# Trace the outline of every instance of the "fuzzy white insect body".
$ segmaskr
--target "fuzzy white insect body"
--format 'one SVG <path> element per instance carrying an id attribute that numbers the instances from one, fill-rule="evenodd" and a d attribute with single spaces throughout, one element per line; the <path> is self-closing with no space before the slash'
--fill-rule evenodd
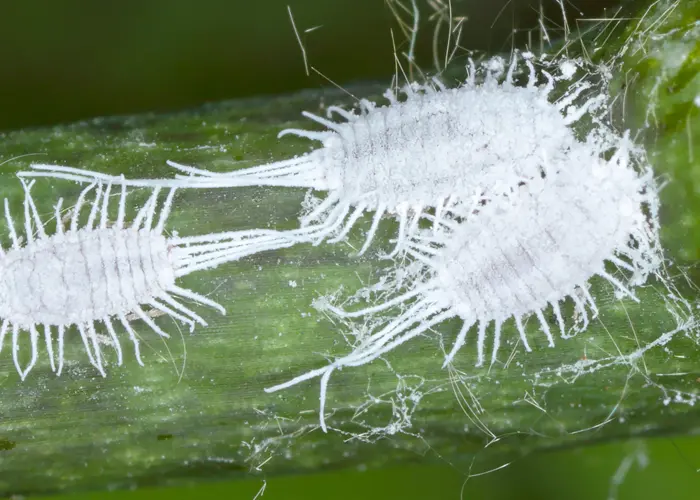
<path id="1" fill-rule="evenodd" d="M 554 162 L 565 161 L 572 148 L 579 144 L 572 126 L 582 117 L 600 106 L 601 96 L 581 97 L 590 84 L 585 81 L 574 82 L 554 103 L 549 100 L 556 82 L 570 78 L 569 72 L 553 75 L 545 70 L 537 71 L 529 55 L 524 60 L 529 73 L 525 86 L 516 85 L 517 53 L 506 72 L 502 59 L 496 57 L 479 68 L 470 60 L 468 81 L 457 88 L 446 88 L 437 78 L 430 84 L 408 84 L 402 90 L 406 100 L 400 100 L 391 89 L 384 93 L 390 105 L 380 106 L 363 99 L 358 113 L 333 106 L 327 107 L 328 119 L 304 111 L 305 116 L 324 126 L 324 132 L 285 128 L 278 136 L 290 134 L 322 142 L 322 147 L 300 157 L 232 172 L 216 173 L 172 162 L 168 163 L 182 172 L 173 179 L 127 179 L 128 185 L 215 188 L 257 185 L 303 187 L 329 192 L 327 198 L 301 218 L 302 230 L 281 232 L 277 241 L 283 246 L 287 241 L 319 243 L 326 239 L 333 242 L 342 240 L 365 211 L 374 212 L 372 224 L 359 255 L 366 251 L 374 238 L 381 217 L 386 213 L 397 216 L 400 225 L 394 256 L 403 245 L 407 233 L 427 207 L 441 211 L 446 203 L 464 201 L 464 196 L 476 189 L 507 189 L 518 182 L 540 175 L 543 156 Z M 52 165 L 32 165 L 32 170 L 18 173 L 24 177 L 50 176 L 87 182 L 97 179 L 116 182 L 111 176 L 77 168 Z M 336 113 L 345 121 L 331 121 Z M 477 84 L 477 74 L 483 74 L 483 82 Z"/>
<path id="2" fill-rule="evenodd" d="M 628 287 L 606 270 L 606 261 L 610 260 L 634 273 L 633 282 L 641 281 L 660 264 L 654 234 L 647 229 L 647 218 L 642 209 L 654 200 L 651 186 L 644 185 L 650 178 L 639 178 L 634 170 L 614 164 L 606 168 L 584 151 L 580 160 L 541 184 L 524 187 L 523 192 L 509 200 L 487 204 L 477 216 L 463 215 L 468 219 L 453 230 L 445 232 L 439 253 L 422 252 L 429 240 L 418 235 L 410 253 L 417 258 L 428 262 L 434 271 L 434 290 L 426 294 L 431 302 L 443 303 L 468 325 L 496 323 L 495 338 L 499 337 L 501 323 L 514 317 L 526 350 L 530 350 L 521 320 L 535 313 L 551 346 L 555 342 L 542 312 L 551 306 L 563 336 L 565 329 L 559 302 L 572 297 L 585 318 L 585 305 L 597 312 L 595 302 L 588 292 L 587 282 L 595 275 L 601 276 L 616 286 L 619 292 L 634 298 Z M 478 342 L 479 363 L 483 362 L 483 339 Z M 493 352 L 493 362 L 497 353 L 496 347 Z M 455 349 L 446 361 L 454 357 Z M 594 168 L 585 168 L 587 162 Z"/>
<path id="3" fill-rule="evenodd" d="M 156 187 L 148 200 L 131 222 L 126 221 L 126 184 L 121 184 L 117 221 L 110 225 L 108 214 L 112 185 L 93 183 L 82 191 L 73 210 L 69 227 L 65 228 L 61 214 L 62 199 L 55 207 L 56 231 L 48 235 L 30 193 L 31 184 L 23 182 L 25 190 L 24 211 L 25 245 L 21 242 L 6 198 L 5 215 L 12 243 L 9 249 L 0 248 L 0 351 L 9 333 L 12 338 L 12 355 L 18 372 L 23 380 L 37 362 L 41 327 L 52 369 L 60 375 L 64 360 L 64 341 L 67 330 L 73 326 L 77 327 L 91 363 L 105 376 L 104 363 L 95 324 L 102 323 L 106 329 L 121 366 L 123 355 L 113 322 L 121 323 L 133 344 L 137 361 L 142 364 L 137 335 L 130 323 L 135 316 L 162 337 L 168 337 L 143 308 L 148 307 L 189 325 L 192 330 L 196 324 L 207 325 L 206 320 L 179 301 L 185 299 L 226 312 L 222 306 L 204 296 L 176 285 L 177 278 L 249 255 L 262 247 L 255 238 L 265 237 L 265 232 L 230 232 L 188 237 L 167 237 L 164 232 L 175 192 L 171 189 L 156 220 L 160 188 Z M 30 334 L 31 358 L 26 367 L 22 367 L 19 358 L 21 338 L 26 331 Z M 79 221 L 86 197 L 93 189 L 95 193 L 86 225 L 80 226 Z M 58 368 L 54 356 L 54 340 L 58 343 Z"/>
<path id="4" fill-rule="evenodd" d="M 570 298 L 586 324 L 589 320 L 588 311 L 598 314 L 597 306 L 588 289 L 590 279 L 599 276 L 611 283 L 619 294 L 635 299 L 633 287 L 642 283 L 659 268 L 662 261 L 658 240 L 657 191 L 648 167 L 641 176 L 630 164 L 627 137 L 608 163 L 581 146 L 570 152 L 566 163 L 548 166 L 542 178 L 534 178 L 509 193 L 474 193 L 473 203 L 450 206 L 439 219 L 432 217 L 436 230 L 418 230 L 409 238 L 407 252 L 419 264 L 410 271 L 401 265 L 395 270 L 402 280 L 386 280 L 377 290 L 401 289 L 408 282 L 408 292 L 370 307 L 349 312 L 323 301 L 318 303 L 318 307 L 341 318 L 369 317 L 396 307 L 403 308 L 401 313 L 368 335 L 361 335 L 352 352 L 317 370 L 313 370 L 267 390 L 274 392 L 315 377 L 321 377 L 321 426 L 326 429 L 323 415 L 328 379 L 335 369 L 366 364 L 450 318 L 458 317 L 464 322 L 444 363 L 449 364 L 465 342 L 469 331 L 476 328 L 477 366 L 484 362 L 488 326 L 493 324 L 492 364 L 496 361 L 501 342 L 502 325 L 512 317 L 525 350 L 531 351 L 523 323 L 531 314 L 536 317 L 551 347 L 555 339 L 543 312 L 551 307 L 562 337 L 568 336 L 560 303 Z M 626 278 L 619 278 L 608 268 L 612 265 L 628 273 Z M 356 296 L 367 296 L 367 290 L 360 290 Z"/>
<path id="5" fill-rule="evenodd" d="M 347 123 L 333 123 L 311 114 L 305 115 L 328 126 L 330 130 L 323 134 L 323 147 L 299 159 L 318 172 L 315 183 L 311 187 L 340 193 L 339 199 L 356 200 L 355 205 L 374 211 L 383 205 L 394 214 L 407 205 L 418 212 L 425 206 L 433 207 L 448 197 L 472 191 L 475 185 L 489 186 L 515 176 L 530 176 L 541 167 L 542 150 L 554 157 L 561 157 L 577 142 L 559 109 L 551 104 L 539 89 L 497 84 L 492 80 L 488 85 L 436 91 L 427 86 L 414 86 L 407 90 L 407 101 L 400 102 L 390 93 L 386 94 L 391 102 L 391 106 L 375 107 L 366 103 L 366 114 L 346 114 Z M 504 123 L 521 133 L 503 134 Z M 298 130 L 289 130 L 285 133 L 304 134 Z M 503 150 L 510 152 L 504 159 Z"/>
<path id="6" fill-rule="evenodd" d="M 62 323 L 76 324 L 94 321 L 116 314 L 133 311 L 136 307 L 164 294 L 175 285 L 174 263 L 165 236 L 145 229 L 130 231 L 114 228 L 88 229 L 84 228 L 74 232 L 53 235 L 25 248 L 10 250 L 0 262 L 0 316 L 25 329 L 35 323 L 56 325 Z M 86 293 L 87 284 L 91 289 Z"/>

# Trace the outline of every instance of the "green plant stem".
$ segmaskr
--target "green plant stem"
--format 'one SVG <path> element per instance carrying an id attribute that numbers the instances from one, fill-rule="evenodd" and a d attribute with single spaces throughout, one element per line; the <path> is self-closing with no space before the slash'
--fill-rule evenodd
<path id="1" fill-rule="evenodd" d="M 21 383 L 7 351 L 0 358 L 0 492 L 22 494 L 181 484 L 258 474 L 285 474 L 360 466 L 374 468 L 405 462 L 447 461 L 466 470 L 475 459 L 502 462 L 537 450 L 570 447 L 625 437 L 698 433 L 700 410 L 696 404 L 700 360 L 694 335 L 678 330 L 678 319 L 669 313 L 666 292 L 659 282 L 639 290 L 640 304 L 615 299 L 609 286 L 594 280 L 592 291 L 602 312 L 585 333 L 549 348 L 533 321 L 527 327 L 534 353 L 525 354 L 510 323 L 503 332 L 509 344 L 494 367 L 476 369 L 474 349 L 466 345 L 456 363 L 456 373 L 441 369 L 443 355 L 436 335 L 417 339 L 370 365 L 337 373 L 330 381 L 327 422 L 334 430 L 325 435 L 318 427 L 319 386 L 316 380 L 273 395 L 262 389 L 326 363 L 324 355 L 345 353 L 349 349 L 337 326 L 311 307 L 312 299 L 343 286 L 353 291 L 387 263 L 371 255 L 360 259 L 352 257 L 371 221 L 366 217 L 351 235 L 350 244 L 306 246 L 265 253 L 185 278 L 185 285 L 226 305 L 227 316 L 197 309 L 211 324 L 191 334 L 165 319 L 161 324 L 174 335 L 167 343 L 141 327 L 145 367 L 138 366 L 124 340 L 125 366 L 110 366 L 105 379 L 88 364 L 76 332 L 69 337 L 65 356 L 71 361 L 60 379 L 51 373 L 45 355 L 26 381 Z M 17 159 L 3 166 L 0 194 L 21 214 L 22 190 L 13 173 L 34 161 L 66 164 L 135 177 L 172 175 L 164 160 L 224 170 L 300 154 L 308 150 L 308 141 L 274 137 L 281 128 L 297 125 L 300 110 L 318 111 L 319 103 L 349 102 L 339 91 L 315 91 L 273 98 L 232 101 L 178 114 L 109 118 L 71 125 L 3 134 L 0 145 L 3 160 L 29 153 L 46 155 Z M 656 112 L 659 129 L 653 156 L 660 173 L 668 172 L 678 182 L 667 190 L 673 201 L 663 237 L 671 255 L 696 263 L 698 245 L 697 157 L 688 168 L 686 122 L 692 138 L 699 136 L 698 109 L 687 104 L 698 81 L 698 42 L 673 33 L 660 42 L 647 37 L 647 57 L 631 56 L 624 67 L 640 74 L 633 109 L 646 110 L 651 82 L 663 75 Z M 257 227 L 294 228 L 305 193 L 296 189 L 250 188 L 179 192 L 168 229 L 184 235 Z M 40 180 L 33 191 L 46 221 L 59 195 L 73 201 L 81 187 L 69 182 Z M 666 50 L 674 50 L 690 42 L 692 58 L 675 68 L 660 70 Z M 687 27 L 700 2 L 692 1 L 679 8 L 681 26 Z M 696 301 L 696 291 L 678 274 L 675 285 L 686 300 Z M 396 225 L 386 221 L 376 248 L 387 247 Z M 449 346 L 460 326 L 454 321 L 438 328 Z M 350 89 L 357 96 L 379 96 L 382 86 Z"/>

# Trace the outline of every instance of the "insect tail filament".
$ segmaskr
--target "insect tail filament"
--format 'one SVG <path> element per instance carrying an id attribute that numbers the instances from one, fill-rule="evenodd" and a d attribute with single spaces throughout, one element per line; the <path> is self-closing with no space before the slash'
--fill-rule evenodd
<path id="1" fill-rule="evenodd" d="M 171 161 L 166 161 L 169 166 L 188 175 L 178 174 L 173 178 L 131 179 L 122 176 L 115 176 L 80 168 L 45 164 L 31 164 L 31 170 L 18 172 L 17 175 L 21 178 L 49 177 L 85 183 L 105 183 L 120 184 L 131 187 L 170 188 L 219 188 L 257 186 L 261 185 L 287 187 L 310 188 L 322 190 L 328 189 L 316 155 L 310 153 L 291 159 L 232 172 L 213 172 L 181 164 Z"/>

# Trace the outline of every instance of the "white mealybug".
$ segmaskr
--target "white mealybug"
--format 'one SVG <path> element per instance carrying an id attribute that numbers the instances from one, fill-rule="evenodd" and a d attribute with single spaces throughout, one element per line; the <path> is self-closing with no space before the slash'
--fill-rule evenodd
<path id="1" fill-rule="evenodd" d="M 399 265 L 402 283 L 386 281 L 371 291 L 403 289 L 408 279 L 408 291 L 371 307 L 349 312 L 321 300 L 319 308 L 343 318 L 367 317 L 400 306 L 402 312 L 368 334 L 360 336 L 352 352 L 323 367 L 266 390 L 274 392 L 315 377 L 321 377 L 321 425 L 325 430 L 324 409 L 328 380 L 335 369 L 366 364 L 449 318 L 458 317 L 464 322 L 450 352 L 446 354 L 445 364 L 451 363 L 472 328 L 476 329 L 477 366 L 484 364 L 487 327 L 493 323 L 492 363 L 496 361 L 501 341 L 501 326 L 512 317 L 525 350 L 531 351 L 522 321 L 534 314 L 551 347 L 555 339 L 543 311 L 551 310 L 562 336 L 568 336 L 560 303 L 568 299 L 574 302 L 576 311 L 588 324 L 588 310 L 597 315 L 596 304 L 588 289 L 588 281 L 595 276 L 605 279 L 622 295 L 637 300 L 632 289 L 657 271 L 662 261 L 657 219 L 658 199 L 651 169 L 646 166 L 640 174 L 632 167 L 628 140 L 625 136 L 615 154 L 606 162 L 582 145 L 570 151 L 565 163 L 555 164 L 545 161 L 546 169 L 541 177 L 522 184 L 510 193 L 474 193 L 473 203 L 452 205 L 437 219 L 430 217 L 435 229 L 418 229 L 407 242 L 407 251 L 418 266 Z M 628 277 L 616 277 L 615 267 Z"/>
<path id="2" fill-rule="evenodd" d="M 196 323 L 207 325 L 203 318 L 178 300 L 185 299 L 226 312 L 220 304 L 176 284 L 177 278 L 247 255 L 247 233 L 223 233 L 189 237 L 169 237 L 164 232 L 176 189 L 170 189 L 159 213 L 157 207 L 161 188 L 157 186 L 131 223 L 126 220 L 126 186 L 122 184 L 118 200 L 118 213 L 115 223 L 110 223 L 108 213 L 112 184 L 93 183 L 81 191 L 66 228 L 61 214 L 62 198 L 55 206 L 56 233 L 48 235 L 30 192 L 31 185 L 22 180 L 24 188 L 24 243 L 18 233 L 6 198 L 3 205 L 11 242 L 11 248 L 0 248 L 0 351 L 7 336 L 11 335 L 13 361 L 20 376 L 23 380 L 37 362 L 41 327 L 52 370 L 60 375 L 64 361 L 64 340 L 67 329 L 76 325 L 90 361 L 104 377 L 104 364 L 95 324 L 103 323 L 118 357 L 118 365 L 122 364 L 122 352 L 113 322 L 121 323 L 133 343 L 137 361 L 142 364 L 137 337 L 129 318 L 138 317 L 161 337 L 169 337 L 142 308 L 147 306 L 188 324 L 192 330 Z M 32 357 L 23 369 L 19 357 L 21 335 L 28 331 Z M 80 227 L 80 218 L 88 193 L 95 191 L 86 223 Z M 57 340 L 57 365 L 54 354 L 54 340 Z"/>
<path id="3" fill-rule="evenodd" d="M 565 162 L 570 150 L 581 142 L 573 126 L 587 113 L 596 117 L 605 111 L 603 94 L 585 95 L 597 75 L 590 75 L 570 84 L 551 101 L 557 82 L 569 80 L 581 61 L 566 60 L 566 64 L 537 61 L 530 52 L 523 55 L 528 74 L 524 87 L 518 84 L 518 53 L 514 54 L 508 69 L 500 56 L 490 59 L 478 67 L 470 58 L 467 82 L 456 88 L 448 88 L 436 78 L 426 84 L 413 83 L 403 87 L 404 101 L 390 89 L 383 93 L 390 105 L 380 106 L 365 99 L 360 100 L 360 114 L 334 106 L 327 107 L 328 119 L 306 112 L 302 114 L 327 128 L 324 132 L 285 128 L 278 137 L 290 134 L 322 142 L 322 147 L 296 158 L 232 172 L 218 173 L 168 162 L 183 173 L 172 179 L 128 179 L 129 185 L 216 188 L 254 185 L 304 187 L 328 192 L 328 196 L 301 218 L 302 229 L 280 233 L 279 241 L 313 242 L 317 244 L 333 235 L 332 242 L 342 240 L 366 210 L 375 214 L 360 255 L 367 250 L 375 235 L 382 215 L 386 213 L 397 215 L 400 223 L 395 254 L 399 250 L 425 209 L 430 208 L 440 213 L 446 204 L 459 202 L 477 186 L 491 190 L 540 175 L 543 154 L 553 162 Z M 50 176 L 80 181 L 109 180 L 111 176 L 71 167 L 35 164 L 32 171 L 19 172 L 19 176 Z M 599 153 L 609 148 L 608 142 L 594 145 Z M 333 114 L 339 115 L 344 121 L 331 121 Z M 535 63 L 543 66 L 538 72 Z"/>

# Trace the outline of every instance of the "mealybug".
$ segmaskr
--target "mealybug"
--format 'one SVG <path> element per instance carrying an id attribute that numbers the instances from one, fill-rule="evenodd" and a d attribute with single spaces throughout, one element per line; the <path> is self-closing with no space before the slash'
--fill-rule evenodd
<path id="1" fill-rule="evenodd" d="M 518 84 L 518 56 L 515 52 L 508 68 L 500 57 L 490 59 L 478 67 L 470 58 L 467 82 L 456 88 L 447 88 L 437 77 L 425 84 L 411 83 L 402 88 L 403 100 L 390 89 L 383 93 L 390 105 L 381 106 L 364 99 L 359 102 L 359 113 L 334 106 L 327 107 L 328 119 L 305 111 L 303 115 L 324 126 L 326 131 L 287 129 L 280 131 L 279 137 L 290 134 L 322 142 L 322 147 L 296 158 L 226 173 L 218 173 L 168 162 L 183 173 L 172 179 L 128 179 L 129 185 L 214 188 L 257 185 L 311 188 L 328 192 L 327 198 L 301 217 L 302 229 L 280 233 L 280 241 L 312 242 L 317 243 L 332 236 L 331 241 L 341 241 L 366 211 L 374 212 L 372 223 L 359 255 L 367 250 L 375 235 L 382 215 L 386 213 L 397 215 L 400 224 L 395 255 L 426 208 L 441 212 L 447 203 L 459 202 L 476 188 L 507 190 L 513 184 L 540 175 L 543 155 L 555 162 L 566 162 L 570 151 L 581 142 L 573 126 L 585 115 L 597 116 L 605 110 L 603 94 L 586 95 L 597 75 L 587 76 L 556 91 L 558 98 L 552 99 L 558 82 L 569 80 L 581 61 L 566 60 L 567 65 L 537 61 L 530 52 L 523 55 L 528 74 L 525 85 Z M 32 171 L 20 172 L 19 176 L 50 176 L 80 181 L 111 180 L 105 174 L 55 165 L 32 165 Z M 596 152 L 601 153 L 610 146 L 599 139 L 613 132 L 596 127 L 597 134 L 582 134 Z M 344 121 L 331 121 L 333 114 L 339 115 Z M 534 65 L 542 63 L 539 72 Z"/>
<path id="2" fill-rule="evenodd" d="M 55 206 L 55 234 L 48 235 L 30 193 L 31 185 L 22 180 L 24 188 L 24 243 L 18 233 L 6 198 L 4 204 L 4 212 L 12 244 L 10 248 L 0 249 L 0 350 L 10 334 L 13 360 L 19 374 L 23 380 L 37 362 L 41 329 L 53 372 L 61 373 L 64 360 L 64 340 L 67 329 L 76 325 L 90 361 L 104 377 L 104 364 L 95 324 L 102 323 L 107 330 L 121 366 L 122 352 L 113 322 L 121 323 L 133 343 L 136 359 L 142 364 L 137 336 L 130 323 L 131 318 L 138 317 L 161 337 L 169 337 L 142 308 L 147 306 L 188 324 L 192 330 L 196 323 L 207 325 L 203 318 L 180 301 L 184 299 L 212 307 L 225 314 L 224 308 L 216 302 L 176 284 L 177 278 L 250 254 L 248 233 L 223 233 L 189 237 L 168 237 L 164 232 L 176 189 L 170 189 L 156 220 L 158 200 L 161 189 L 157 186 L 131 223 L 126 220 L 126 186 L 122 183 L 118 201 L 118 215 L 113 225 L 107 217 L 113 184 L 92 183 L 81 192 L 66 228 L 61 215 L 62 199 Z M 26 367 L 22 368 L 19 358 L 20 338 L 27 331 L 32 355 Z M 80 219 L 88 194 L 95 191 L 86 224 L 80 226 Z M 54 355 L 54 341 L 57 341 L 57 364 Z"/>
<path id="3" fill-rule="evenodd" d="M 408 291 L 371 307 L 349 312 L 322 301 L 319 308 L 343 318 L 365 317 L 398 307 L 402 311 L 375 331 L 360 336 L 352 352 L 319 369 L 311 371 L 266 390 L 273 393 L 314 377 L 321 377 L 321 425 L 325 430 L 324 409 L 328 380 L 335 369 L 366 364 L 449 318 L 458 317 L 464 322 L 444 363 L 450 363 L 472 329 L 476 329 L 477 366 L 484 362 L 488 326 L 493 324 L 491 363 L 495 362 L 501 342 L 501 327 L 506 320 L 513 319 L 525 350 L 531 351 L 522 320 L 535 315 L 551 347 L 555 339 L 543 311 L 550 309 L 562 336 L 568 335 L 560 304 L 569 298 L 587 325 L 589 311 L 596 315 L 598 310 L 589 289 L 589 279 L 599 276 L 614 286 L 618 293 L 636 300 L 633 289 L 657 271 L 662 261 L 657 218 L 658 200 L 651 169 L 646 166 L 640 174 L 630 164 L 633 159 L 626 136 L 614 155 L 607 162 L 580 146 L 570 151 L 565 162 L 547 162 L 542 176 L 517 186 L 509 193 L 473 192 L 472 204 L 452 204 L 439 218 L 429 217 L 435 228 L 418 229 L 407 242 L 407 253 L 415 260 L 416 266 L 401 265 L 402 282 L 384 281 L 370 289 L 390 292 L 404 287 L 408 279 Z M 616 276 L 615 268 L 627 274 L 626 278 Z"/>

